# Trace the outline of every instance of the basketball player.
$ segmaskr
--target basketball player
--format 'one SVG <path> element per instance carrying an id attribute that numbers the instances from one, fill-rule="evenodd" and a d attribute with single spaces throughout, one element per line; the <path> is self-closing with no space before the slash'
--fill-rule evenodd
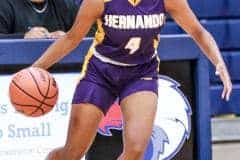
<path id="1" fill-rule="evenodd" d="M 48 160 L 79 160 L 86 152 L 89 148 L 95 137 L 99 123 L 111 104 L 115 101 L 116 97 L 119 98 L 124 120 L 124 127 L 123 138 L 124 146 L 123 151 L 118 160 L 141 160 L 152 132 L 153 123 L 155 115 L 157 103 L 157 91 L 158 63 L 156 50 L 159 42 L 159 33 L 161 28 L 164 24 L 166 11 L 173 17 L 173 18 L 195 41 L 214 65 L 223 83 L 224 87 L 222 94 L 222 98 L 228 100 L 232 89 L 232 84 L 227 70 L 218 48 L 213 38 L 201 25 L 189 7 L 187 0 L 84 0 L 80 9 L 74 25 L 70 31 L 62 38 L 56 41 L 32 66 L 47 69 L 69 53 L 76 47 L 87 33 L 93 23 L 97 21 L 98 29 L 94 42 L 89 51 L 85 59 L 82 72 L 82 77 L 76 88 L 73 103 L 67 139 L 65 146 L 52 151 L 48 156 Z"/>

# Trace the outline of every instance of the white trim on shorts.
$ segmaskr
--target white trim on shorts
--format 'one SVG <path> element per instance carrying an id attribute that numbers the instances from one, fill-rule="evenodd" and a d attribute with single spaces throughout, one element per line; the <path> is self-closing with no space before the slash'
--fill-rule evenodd
<path id="1" fill-rule="evenodd" d="M 135 66 L 139 64 L 130 64 L 119 62 L 107 57 L 102 55 L 98 52 L 97 52 L 95 48 L 94 49 L 93 55 L 97 58 L 103 62 L 119 66 Z M 152 57 L 151 59 L 154 59 L 152 58 L 156 57 L 157 53 L 157 50 L 155 50 L 155 52 Z"/>

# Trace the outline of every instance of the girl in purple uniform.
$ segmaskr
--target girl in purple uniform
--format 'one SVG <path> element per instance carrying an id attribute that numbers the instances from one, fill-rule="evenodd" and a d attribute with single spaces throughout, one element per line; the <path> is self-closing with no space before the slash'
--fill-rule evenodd
<path id="1" fill-rule="evenodd" d="M 156 111 L 157 103 L 157 90 L 158 86 L 157 82 L 159 63 L 156 51 L 159 43 L 159 36 L 160 30 L 165 22 L 165 14 L 169 13 L 172 17 L 195 41 L 214 65 L 224 85 L 224 89 L 221 97 L 228 100 L 232 89 L 232 84 L 227 70 L 218 48 L 212 36 L 202 27 L 190 8 L 186 0 L 84 0 L 82 4 L 75 22 L 71 30 L 63 37 L 55 42 L 32 66 L 47 69 L 69 53 L 78 45 L 89 30 L 93 23 L 97 22 L 98 28 L 94 41 L 85 59 L 80 81 L 75 90 L 67 140 L 65 146 L 52 151 L 48 156 L 47 160 L 79 160 L 86 153 L 93 141 L 96 134 L 99 122 L 118 96 L 124 119 L 124 127 L 123 138 L 124 146 L 123 151 L 118 160 L 141 160 L 152 132 L 153 123 Z"/>

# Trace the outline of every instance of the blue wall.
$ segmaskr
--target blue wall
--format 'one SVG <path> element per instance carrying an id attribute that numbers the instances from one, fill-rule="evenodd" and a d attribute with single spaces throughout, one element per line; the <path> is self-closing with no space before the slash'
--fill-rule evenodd
<path id="1" fill-rule="evenodd" d="M 210 72 L 211 108 L 211 114 L 212 116 L 229 113 L 235 113 L 240 114 L 240 107 L 240 70 L 238 65 L 240 61 L 240 13 L 240 0 L 203 0 L 199 1 L 195 0 L 188 0 L 191 7 L 200 20 L 201 24 L 213 35 L 217 42 L 221 50 L 228 67 L 234 84 L 233 88 L 233 93 L 230 102 L 221 101 L 220 97 L 222 89 L 222 86 L 218 77 L 215 76 L 215 70 L 211 64 L 210 66 Z M 164 29 L 162 30 L 162 34 L 183 34 L 184 32 L 178 25 L 169 18 Z"/>

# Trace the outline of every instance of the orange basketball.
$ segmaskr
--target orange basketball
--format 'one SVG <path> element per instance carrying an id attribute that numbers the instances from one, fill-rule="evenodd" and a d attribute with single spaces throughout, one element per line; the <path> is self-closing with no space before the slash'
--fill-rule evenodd
<path id="1" fill-rule="evenodd" d="M 58 98 L 58 87 L 55 80 L 52 75 L 48 72 L 42 69 L 34 67 L 29 67 L 31 68 L 24 69 L 16 73 L 13 77 L 9 87 L 9 94 L 10 100 L 12 104 L 18 112 L 23 113 L 23 114 L 28 116 L 35 117 L 41 116 L 47 113 L 52 110 Z"/>

